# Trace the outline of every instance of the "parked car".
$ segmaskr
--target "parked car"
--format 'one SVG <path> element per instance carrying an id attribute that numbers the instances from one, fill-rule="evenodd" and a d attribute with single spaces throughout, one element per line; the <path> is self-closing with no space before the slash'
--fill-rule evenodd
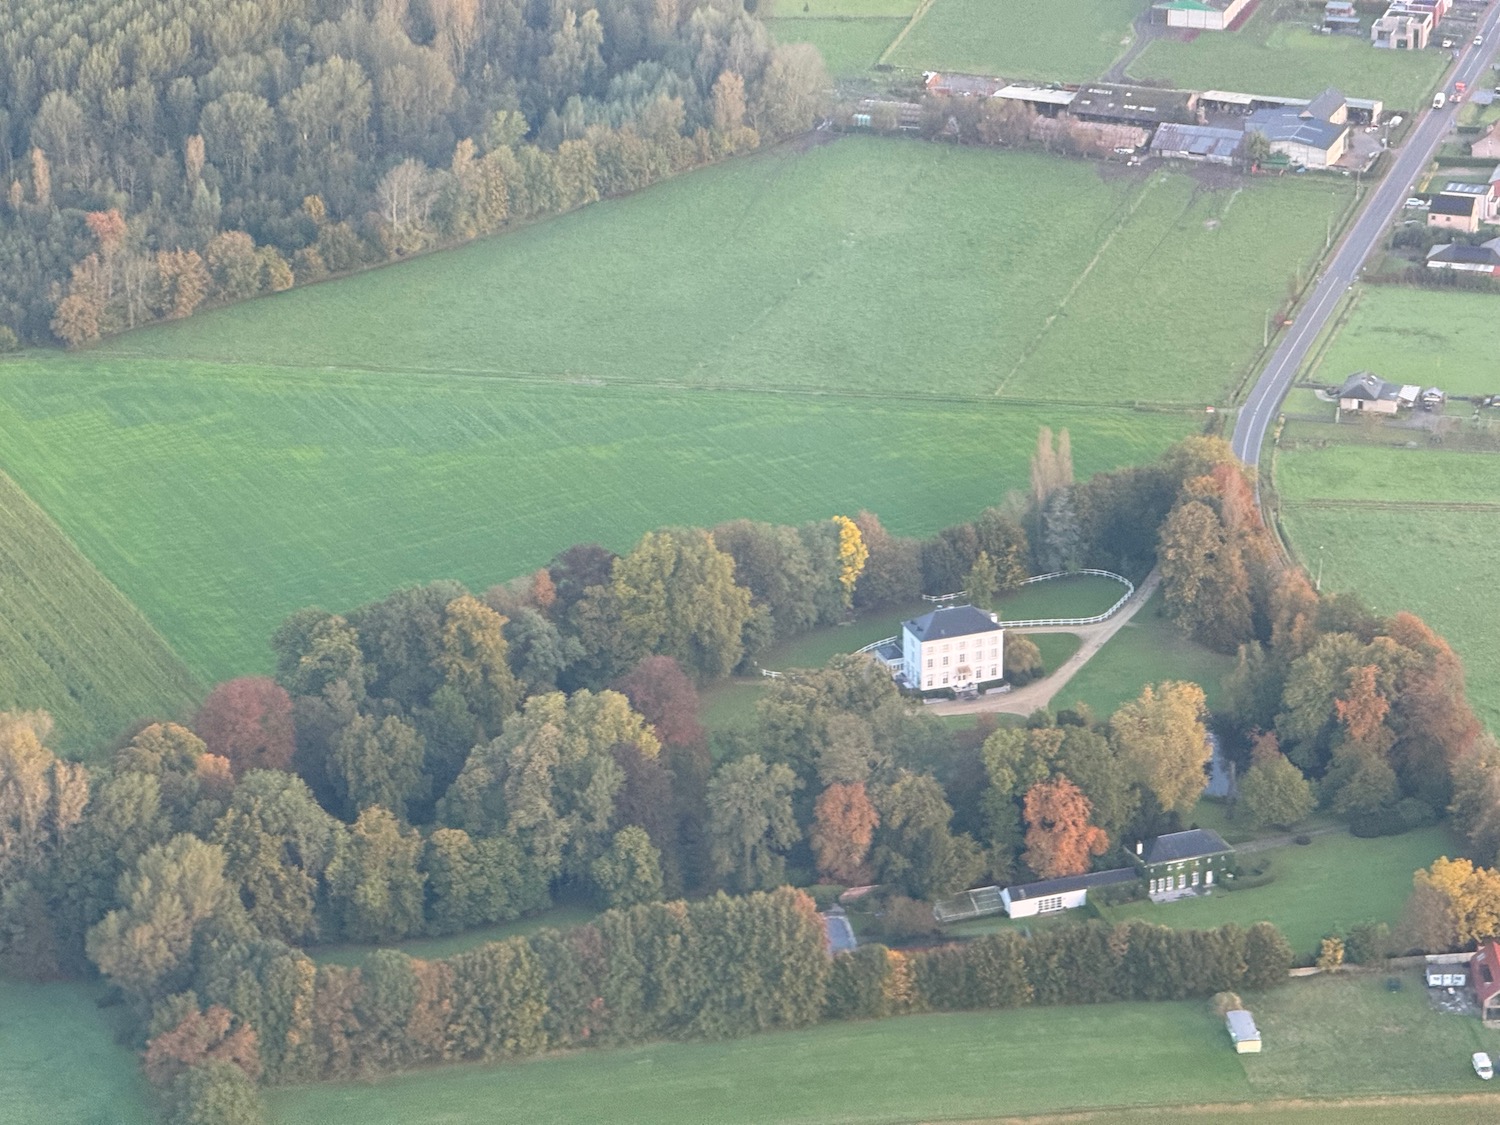
<path id="1" fill-rule="evenodd" d="M 1419 209 L 1427 207 L 1429 205 L 1419 197 L 1410 197 L 1405 202 L 1404 207 L 1410 209 Z"/>
<path id="2" fill-rule="evenodd" d="M 1472 1065 L 1477 1076 L 1487 1081 L 1493 1078 L 1494 1072 L 1490 1056 L 1484 1052 L 1475 1052 L 1472 1057 Z"/>
<path id="3" fill-rule="evenodd" d="M 1482 35 L 1476 35 L 1473 41 L 1475 46 L 1481 46 L 1483 43 L 1483 39 Z"/>

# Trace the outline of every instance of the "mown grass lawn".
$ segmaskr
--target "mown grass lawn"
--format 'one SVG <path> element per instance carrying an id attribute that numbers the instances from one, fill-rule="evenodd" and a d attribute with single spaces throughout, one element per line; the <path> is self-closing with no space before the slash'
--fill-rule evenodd
<path id="1" fill-rule="evenodd" d="M 55 523 L 4 474 L 0 473 L 0 644 L 0 710 L 46 708 L 55 720 L 53 747 L 77 756 L 92 757 L 140 717 L 179 719 L 196 706 L 202 688 L 140 612 L 79 551 Z"/>
<path id="2" fill-rule="evenodd" d="M 1161 904 L 1142 902 L 1107 908 L 1104 913 L 1111 921 L 1137 917 L 1176 928 L 1208 928 L 1232 921 L 1244 926 L 1265 920 L 1280 927 L 1300 957 L 1312 955 L 1322 937 L 1336 928 L 1374 920 L 1396 924 L 1409 894 L 1414 870 L 1427 866 L 1440 855 L 1458 855 L 1457 846 L 1444 828 L 1434 827 L 1391 837 L 1360 839 L 1343 832 L 1312 837 L 1309 846 L 1292 845 L 1241 858 L 1242 867 L 1267 861 L 1275 879 L 1269 884 L 1244 890 L 1215 891 L 1213 895 Z"/>
<path id="3" fill-rule="evenodd" d="M 1053 710 L 1068 708 L 1079 702 L 1086 704 L 1097 718 L 1104 719 L 1125 702 L 1137 697 L 1144 686 L 1172 680 L 1197 683 L 1204 689 L 1208 707 L 1212 711 L 1219 698 L 1222 678 L 1234 665 L 1233 658 L 1208 650 L 1185 637 L 1161 613 L 1161 595 L 1159 591 L 1102 647 L 1052 701 Z"/>
<path id="4" fill-rule="evenodd" d="M 1422 109 L 1449 60 L 1447 53 L 1439 50 L 1410 51 L 1373 49 L 1367 36 L 1322 35 L 1313 28 L 1318 18 L 1311 9 L 1290 0 L 1263 0 L 1242 29 L 1227 33 L 1205 32 L 1190 41 L 1165 37 L 1149 43 L 1128 69 L 1133 78 L 1166 81 L 1179 88 L 1195 90 L 1214 89 L 1310 98 L 1332 85 L 1348 97 L 1384 99 L 1387 110 Z"/>
<path id="5" fill-rule="evenodd" d="M 157 1119 L 147 1106 L 147 1087 L 134 1052 L 114 1042 L 109 1011 L 100 1011 L 95 1002 L 103 992 L 103 987 L 72 982 L 40 984 L 17 982 L 0 976 L 0 1118 L 8 1122 L 54 1125 L 147 1125 Z"/>
<path id="6" fill-rule="evenodd" d="M 837 78 L 857 75 L 869 70 L 907 22 L 907 18 L 859 17 L 830 17 L 814 18 L 800 15 L 769 19 L 765 21 L 777 40 L 784 43 L 809 43 L 818 49 L 831 76 Z"/>
<path id="7" fill-rule="evenodd" d="M 1084 82 L 1100 77 L 1130 43 L 1132 21 L 1146 5 L 1143 0 L 936 0 L 887 61 L 917 70 L 935 69 L 1056 82 Z"/>

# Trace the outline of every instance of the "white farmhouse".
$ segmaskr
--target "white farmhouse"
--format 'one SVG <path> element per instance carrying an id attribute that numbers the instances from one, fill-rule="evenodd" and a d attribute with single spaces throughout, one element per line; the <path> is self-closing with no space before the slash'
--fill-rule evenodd
<path id="1" fill-rule="evenodd" d="M 909 687 L 925 692 L 946 689 L 963 690 L 985 682 L 997 681 L 1003 677 L 1003 628 L 995 614 L 984 612 L 970 605 L 940 608 L 920 617 L 903 622 L 901 644 L 901 674 Z"/>

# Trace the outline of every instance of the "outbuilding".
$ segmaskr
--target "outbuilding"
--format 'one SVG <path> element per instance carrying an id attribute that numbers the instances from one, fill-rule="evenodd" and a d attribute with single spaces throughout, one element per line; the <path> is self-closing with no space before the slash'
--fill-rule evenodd
<path id="1" fill-rule="evenodd" d="M 1006 912 L 1011 918 L 1030 917 L 1077 908 L 1086 905 L 1088 891 L 1099 887 L 1132 883 L 1138 880 L 1137 872 L 1130 867 L 1071 876 L 1067 876 L 1003 888 L 1000 896 Z"/>
<path id="2" fill-rule="evenodd" d="M 1226 1014 L 1226 1026 L 1237 1053 L 1261 1053 L 1261 1036 L 1250 1012 L 1243 1009 L 1233 1009 Z"/>

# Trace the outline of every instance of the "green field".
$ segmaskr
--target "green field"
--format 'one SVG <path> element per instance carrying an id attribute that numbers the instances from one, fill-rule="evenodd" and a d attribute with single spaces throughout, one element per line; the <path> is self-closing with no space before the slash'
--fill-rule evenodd
<path id="1" fill-rule="evenodd" d="M 1233 658 L 1206 649 L 1183 636 L 1161 613 L 1161 596 L 1158 591 L 1077 674 L 1052 701 L 1053 711 L 1084 702 L 1100 720 L 1112 714 L 1121 704 L 1137 697 L 1144 685 L 1176 680 L 1198 683 L 1203 687 L 1210 711 L 1217 705 L 1222 677 L 1234 667 Z"/>
<path id="2" fill-rule="evenodd" d="M 1286 0 L 1263 0 L 1243 28 L 1233 32 L 1203 32 L 1190 41 L 1166 37 L 1150 42 L 1129 68 L 1130 75 L 1140 80 L 1161 80 L 1179 88 L 1196 90 L 1215 89 L 1294 97 L 1312 97 L 1331 86 L 1350 97 L 1383 99 L 1388 110 L 1419 109 L 1426 103 L 1450 59 L 1445 51 L 1375 50 L 1366 37 L 1320 34 L 1311 27 L 1318 20 L 1312 8 Z"/>
<path id="3" fill-rule="evenodd" d="M 1099 78 L 1123 51 L 1132 37 L 1131 22 L 1147 6 L 1144 0 L 935 0 L 889 59 L 892 64 L 919 70 L 934 69 L 1055 82 L 1084 82 Z"/>
<path id="4" fill-rule="evenodd" d="M 1311 845 L 1293 845 L 1241 858 L 1241 867 L 1267 859 L 1276 879 L 1267 885 L 1163 904 L 1140 902 L 1106 909 L 1110 921 L 1136 917 L 1178 928 L 1209 928 L 1231 921 L 1245 926 L 1264 920 L 1273 922 L 1285 933 L 1299 956 L 1312 956 L 1320 939 L 1336 927 L 1380 920 L 1395 926 L 1411 890 L 1413 872 L 1445 854 L 1458 854 L 1446 829 L 1435 827 L 1391 837 L 1360 839 L 1343 832 L 1312 837 Z"/>
<path id="5" fill-rule="evenodd" d="M 139 611 L 84 557 L 67 537 L 6 475 L 0 472 L 0 620 L 0 710 L 44 708 L 52 713 L 55 723 L 54 746 L 85 758 L 118 736 L 132 722 L 143 717 L 177 718 L 195 706 L 201 688 Z"/>
<path id="6" fill-rule="evenodd" d="M 0 978 L 0 1118 L 18 1125 L 147 1125 L 155 1119 L 146 1104 L 147 1089 L 135 1053 L 113 1041 L 109 1021 L 95 1004 L 103 988 L 75 983 L 30 984 Z"/>
<path id="7" fill-rule="evenodd" d="M 1495 370 L 1495 356 L 1500 353 L 1500 297 L 1490 294 L 1420 289 L 1406 286 L 1364 286 L 1356 291 L 1356 301 L 1308 376 L 1317 381 L 1336 385 L 1353 372 L 1369 369 L 1390 382 L 1440 386 L 1452 396 L 1500 393 L 1500 373 Z"/>
<path id="8" fill-rule="evenodd" d="M 907 22 L 907 18 L 857 17 L 813 18 L 798 16 L 769 19 L 765 22 L 778 40 L 785 43 L 810 43 L 818 49 L 831 76 L 835 78 L 856 75 L 869 70 Z"/>
<path id="9" fill-rule="evenodd" d="M 532 1122 L 614 1121 L 693 1122 L 878 1123 L 988 1118 L 1071 1109 L 1191 1104 L 1182 1121 L 1472 1121 L 1471 1106 L 1437 1104 L 1431 1117 L 1411 1103 L 1348 1107 L 1344 1113 L 1306 1102 L 1265 1112 L 1222 1105 L 1276 1099 L 1479 1092 L 1467 1058 L 1476 1049 L 1500 1050 L 1500 1033 L 1483 1030 L 1473 1018 L 1440 1015 L 1430 1008 L 1415 972 L 1406 972 L 1401 992 L 1388 992 L 1381 974 L 1318 978 L 1248 998 L 1267 1046 L 1260 1056 L 1236 1056 L 1207 1002 L 1131 1004 L 927 1016 L 826 1026 L 721 1044 L 668 1044 L 617 1051 L 577 1053 L 500 1067 L 448 1067 L 364 1084 L 288 1089 L 270 1095 L 274 1120 L 355 1120 L 372 1125 L 416 1120 L 451 1125 L 492 1120 L 497 1102 L 517 1119 Z"/>

